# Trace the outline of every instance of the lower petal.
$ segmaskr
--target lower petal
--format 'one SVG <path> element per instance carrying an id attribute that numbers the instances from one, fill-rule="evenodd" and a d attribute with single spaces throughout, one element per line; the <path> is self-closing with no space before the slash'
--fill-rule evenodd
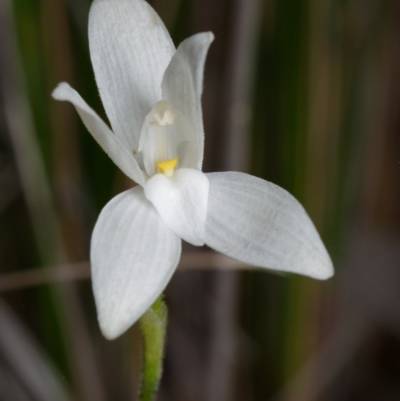
<path id="1" fill-rule="evenodd" d="M 147 181 L 144 190 L 146 198 L 150 200 L 166 225 L 177 235 L 186 241 L 194 245 L 204 245 L 204 235 L 206 218 L 209 187 L 209 182 L 206 175 L 198 170 L 182 168 L 177 170 L 172 177 L 167 177 L 162 174 L 157 174 Z"/>
<path id="2" fill-rule="evenodd" d="M 321 279 L 326 279 L 333 275 L 333 268 L 331 260 L 312 222 L 299 202 L 285 190 L 267 181 L 243 173 L 229 172 L 207 174 L 210 184 L 207 220 L 206 224 L 205 239 L 206 244 L 218 251 L 238 260 L 261 267 L 289 272 L 293 272 Z"/>
<path id="3" fill-rule="evenodd" d="M 91 241 L 91 257 L 93 289 L 97 308 L 99 323 L 104 336 L 109 339 L 114 339 L 125 331 L 146 311 L 165 288 L 177 266 L 181 252 L 181 240 L 163 223 L 152 205 L 145 197 L 142 188 L 138 186 L 113 198 L 103 209 L 96 224 Z"/>

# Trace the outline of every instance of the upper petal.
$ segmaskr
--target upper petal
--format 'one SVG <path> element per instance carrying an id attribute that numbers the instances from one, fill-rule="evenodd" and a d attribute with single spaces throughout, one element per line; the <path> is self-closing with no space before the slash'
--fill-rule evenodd
<path id="1" fill-rule="evenodd" d="M 145 198 L 141 187 L 136 187 L 114 197 L 102 211 L 97 222 L 92 236 L 91 247 L 91 262 L 93 287 L 100 326 L 105 337 L 109 339 L 116 338 L 131 326 L 151 305 L 164 289 L 169 281 L 179 261 L 181 250 L 181 241 L 161 220 L 151 203 Z"/>
<path id="2" fill-rule="evenodd" d="M 164 72 L 175 50 L 171 39 L 164 25 L 156 13 L 145 0 L 94 0 L 91 7 L 89 18 L 89 41 L 91 58 L 99 91 L 108 117 L 115 133 L 132 151 L 137 149 L 142 124 L 146 115 L 157 101 L 161 99 L 161 83 Z"/>
<path id="3" fill-rule="evenodd" d="M 148 180 L 144 188 L 145 195 L 153 204 L 161 218 L 168 227 L 180 237 L 186 241 L 194 245 L 204 245 L 204 234 L 207 211 L 207 207 L 209 186 L 209 182 L 205 174 L 198 170 L 186 169 L 178 169 L 171 178 L 161 174 L 157 174 Z"/>
<path id="4" fill-rule="evenodd" d="M 143 186 L 145 181 L 143 174 L 131 152 L 127 149 L 102 120 L 86 103 L 77 92 L 66 83 L 64 82 L 59 84 L 51 95 L 57 100 L 71 102 L 75 107 L 83 122 L 88 130 L 103 149 L 113 161 L 126 175 L 139 184 Z"/>
<path id="5" fill-rule="evenodd" d="M 302 274 L 320 279 L 327 279 L 333 275 L 333 268 L 331 260 L 313 224 L 304 209 L 296 199 L 285 190 L 269 182 L 246 174 L 234 172 L 207 174 L 210 184 L 208 209 L 205 238 L 206 244 L 224 254 L 247 263 L 266 268 Z"/>
<path id="6" fill-rule="evenodd" d="M 205 32 L 194 35 L 188 38 L 181 43 L 172 58 L 165 72 L 162 83 L 162 95 L 164 99 L 170 102 L 185 116 L 192 128 L 198 148 L 194 159 L 191 164 L 195 164 L 199 170 L 201 170 L 204 150 L 204 133 L 202 116 L 201 99 L 203 86 L 204 64 L 209 47 L 215 36 L 210 32 Z M 193 167 L 190 165 L 186 165 L 182 167 Z"/>

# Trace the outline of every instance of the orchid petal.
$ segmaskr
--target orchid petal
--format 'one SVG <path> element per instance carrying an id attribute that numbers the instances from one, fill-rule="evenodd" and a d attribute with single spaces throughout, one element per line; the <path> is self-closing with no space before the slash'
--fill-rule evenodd
<path id="1" fill-rule="evenodd" d="M 181 240 L 163 223 L 152 205 L 144 196 L 142 188 L 138 186 L 114 197 L 102 211 L 94 229 L 91 244 L 91 258 L 93 287 L 100 326 L 105 337 L 109 339 L 116 338 L 129 328 L 151 305 L 162 292 L 168 283 L 179 261 L 181 250 Z"/>
<path id="2" fill-rule="evenodd" d="M 204 149 L 204 134 L 201 103 L 201 97 L 203 86 L 204 64 L 209 47 L 215 36 L 210 32 L 195 34 L 182 42 L 173 56 L 165 72 L 162 83 L 162 98 L 168 101 L 184 115 L 192 127 L 197 145 L 196 157 L 191 161 L 191 165 L 182 166 L 192 168 L 193 164 L 201 171 Z"/>
<path id="3" fill-rule="evenodd" d="M 297 273 L 320 279 L 327 279 L 333 275 L 333 268 L 331 260 L 313 224 L 304 209 L 296 199 L 283 189 L 269 182 L 246 174 L 234 172 L 207 174 L 210 184 L 208 208 L 205 237 L 206 244 L 218 251 L 238 260 L 257 266 L 278 270 Z"/>
<path id="4" fill-rule="evenodd" d="M 204 245 L 204 234 L 207 211 L 207 206 L 209 186 L 209 182 L 205 174 L 197 170 L 187 169 L 178 169 L 171 178 L 161 174 L 157 174 L 148 180 L 144 188 L 145 197 L 150 200 L 164 222 L 173 232 L 186 241 L 194 245 Z"/>
<path id="5" fill-rule="evenodd" d="M 175 49 L 171 39 L 164 25 L 157 14 L 145 0 L 95 0 L 92 4 L 89 17 L 89 41 L 91 58 L 99 91 L 108 117 L 114 132 L 126 145 L 132 151 L 137 151 L 141 127 L 147 114 L 155 103 L 161 99 L 161 84 L 162 78 Z"/>
<path id="6" fill-rule="evenodd" d="M 129 151 L 113 133 L 97 114 L 86 103 L 77 92 L 66 83 L 64 82 L 58 85 L 52 94 L 53 98 L 60 101 L 68 101 L 74 105 L 84 124 L 93 137 L 112 160 L 127 176 L 139 184 L 143 186 L 145 181 L 143 174 L 138 164 L 133 156 Z"/>

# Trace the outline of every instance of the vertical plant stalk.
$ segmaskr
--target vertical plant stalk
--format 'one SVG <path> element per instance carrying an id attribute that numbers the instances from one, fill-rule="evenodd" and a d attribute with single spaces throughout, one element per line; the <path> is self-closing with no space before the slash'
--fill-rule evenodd
<path id="1" fill-rule="evenodd" d="M 256 40 L 260 26 L 260 13 L 262 1 L 258 0 L 237 0 L 229 4 L 233 9 L 230 22 L 232 30 L 228 46 L 227 62 L 224 66 L 225 72 L 225 80 L 221 86 L 225 95 L 223 100 L 220 120 L 224 153 L 223 157 L 219 156 L 218 168 L 222 171 L 249 171 L 249 134 L 251 118 L 252 79 L 255 60 Z M 238 350 L 238 312 L 240 295 L 239 272 L 223 272 L 217 271 L 214 276 L 215 294 L 215 304 L 211 321 L 213 332 L 209 350 L 208 379 L 205 398 L 209 401 L 229 401 L 237 397 L 236 391 L 235 378 L 237 374 L 237 362 L 240 357 Z"/>
<path id="2" fill-rule="evenodd" d="M 140 394 L 139 401 L 152 401 L 158 388 L 162 372 L 162 363 L 164 354 L 167 319 L 167 310 L 162 294 L 141 318 L 139 321 L 140 328 L 142 333 L 143 341 L 142 370 L 141 379 Z"/>
<path id="3" fill-rule="evenodd" d="M 16 28 L 12 11 L 13 2 L 9 0 L 0 2 L 0 63 L 2 68 L 0 72 L 0 94 L 4 101 L 5 117 L 14 153 L 40 259 L 44 265 L 57 265 L 69 259 L 69 250 L 64 240 L 62 225 L 56 209 L 54 198 L 46 172 L 42 154 L 39 144 L 27 91 L 20 50 L 18 46 L 16 35 Z M 69 345 L 67 355 L 69 359 L 75 387 L 80 399 L 84 401 L 101 401 L 105 399 L 100 378 L 95 360 L 94 351 L 83 309 L 74 283 L 68 283 L 51 289 L 62 326 L 62 333 L 66 333 L 64 343 Z"/>

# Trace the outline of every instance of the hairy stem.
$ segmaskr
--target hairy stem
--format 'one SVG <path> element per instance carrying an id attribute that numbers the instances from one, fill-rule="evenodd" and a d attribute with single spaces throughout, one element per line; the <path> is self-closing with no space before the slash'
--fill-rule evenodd
<path id="1" fill-rule="evenodd" d="M 162 294 L 141 318 L 139 322 L 142 334 L 143 340 L 142 373 L 141 378 L 140 401 L 153 401 L 162 373 L 162 363 L 164 352 L 165 339 L 167 320 L 167 310 Z"/>

